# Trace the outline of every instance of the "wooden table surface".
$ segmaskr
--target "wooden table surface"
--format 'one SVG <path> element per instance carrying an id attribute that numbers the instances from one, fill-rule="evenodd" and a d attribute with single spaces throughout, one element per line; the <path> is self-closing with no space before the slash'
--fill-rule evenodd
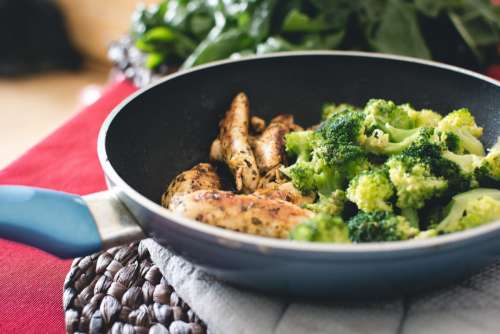
<path id="1" fill-rule="evenodd" d="M 83 102 L 81 94 L 82 88 L 91 85 L 104 85 L 108 76 L 108 71 L 101 69 L 87 69 L 77 72 L 65 72 L 40 74 L 24 78 L 14 79 L 0 78 L 0 168 L 2 168 L 61 124 L 80 108 Z"/>

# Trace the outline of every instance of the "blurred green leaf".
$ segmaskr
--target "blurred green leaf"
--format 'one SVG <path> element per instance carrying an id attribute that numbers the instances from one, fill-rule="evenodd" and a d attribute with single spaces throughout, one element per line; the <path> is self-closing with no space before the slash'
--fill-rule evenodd
<path id="1" fill-rule="evenodd" d="M 319 32 L 331 29 L 332 25 L 331 22 L 327 22 L 324 16 L 319 16 L 313 19 L 307 15 L 301 12 L 296 9 L 294 9 L 287 15 L 283 23 L 283 31 L 288 32 Z"/>
<path id="2" fill-rule="evenodd" d="M 160 65 L 165 61 L 165 57 L 163 54 L 155 52 L 151 53 L 149 53 L 147 57 L 146 62 L 145 64 L 147 68 L 155 68 Z"/>
<path id="3" fill-rule="evenodd" d="M 379 21 L 370 22 L 369 26 L 367 38 L 371 46 L 377 51 L 387 53 L 391 53 L 417 57 L 427 59 L 431 59 L 431 54 L 421 33 L 414 6 L 411 4 L 395 0 L 389 0 Z"/>
<path id="4" fill-rule="evenodd" d="M 416 9 L 425 15 L 432 17 L 437 17 L 443 10 L 458 7 L 465 1 L 462 0 L 414 0 Z"/>
<path id="5" fill-rule="evenodd" d="M 349 48 L 406 55 L 429 59 L 432 55 L 429 45 L 440 55 L 435 43 L 427 43 L 421 31 L 424 23 L 443 30 L 440 39 L 447 34 L 453 39 L 457 39 L 456 51 L 464 50 L 464 46 L 480 61 L 487 62 L 494 49 L 500 42 L 500 6 L 493 7 L 489 0 L 273 0 L 162 0 L 159 5 L 139 6 L 132 16 L 131 33 L 137 47 L 146 54 L 152 54 L 147 66 L 158 66 L 160 61 L 181 62 L 184 68 L 227 57 L 242 57 L 250 54 L 296 50 Z M 431 38 L 428 25 L 425 30 L 425 38 Z M 454 52 L 447 52 L 445 57 L 453 57 Z"/>

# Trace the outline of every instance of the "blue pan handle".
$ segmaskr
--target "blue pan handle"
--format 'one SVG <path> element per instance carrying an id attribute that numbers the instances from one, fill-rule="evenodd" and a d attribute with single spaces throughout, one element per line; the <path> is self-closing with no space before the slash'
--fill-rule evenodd
<path id="1" fill-rule="evenodd" d="M 0 237 L 30 245 L 41 249 L 62 258 L 71 258 L 87 255 L 120 244 L 143 238 L 144 234 L 128 211 L 111 192 L 107 191 L 83 197 L 67 193 L 37 188 L 18 186 L 0 186 Z"/>

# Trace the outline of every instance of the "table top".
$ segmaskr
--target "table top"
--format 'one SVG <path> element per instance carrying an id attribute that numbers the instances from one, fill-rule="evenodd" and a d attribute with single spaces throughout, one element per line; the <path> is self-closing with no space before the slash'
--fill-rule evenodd
<path id="1" fill-rule="evenodd" d="M 100 68 L 88 68 L 77 72 L 54 72 L 32 76 L 26 78 L 10 79 L 4 78 L 0 80 L 0 101 L 2 101 L 2 118 L 9 121 L 0 123 L 0 170 L 13 160 L 60 125 L 81 107 L 81 89 L 89 85 L 104 86 L 109 72 Z"/>

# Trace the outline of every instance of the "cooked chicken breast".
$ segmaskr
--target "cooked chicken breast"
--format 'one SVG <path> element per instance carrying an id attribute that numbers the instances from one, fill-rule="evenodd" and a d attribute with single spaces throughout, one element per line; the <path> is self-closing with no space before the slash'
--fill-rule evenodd
<path id="1" fill-rule="evenodd" d="M 213 166 L 207 163 L 201 163 L 188 170 L 183 172 L 176 177 L 169 185 L 166 191 L 163 195 L 161 201 L 162 206 L 169 208 L 168 207 L 171 201 L 174 196 L 193 192 L 199 190 L 216 190 L 221 188 L 220 180 Z"/>
<path id="2" fill-rule="evenodd" d="M 176 213 L 207 224 L 245 233 L 274 238 L 287 238 L 289 232 L 295 225 L 312 216 L 312 212 L 285 201 L 274 199 L 267 199 L 252 195 L 240 195 L 225 191 L 215 190 L 202 190 L 191 193 L 174 197 L 170 204 L 170 209 Z"/>
<path id="3" fill-rule="evenodd" d="M 294 119 L 292 115 L 279 115 L 271 120 L 268 126 L 256 140 L 251 145 L 254 151 L 254 153 L 259 170 L 262 175 L 265 174 L 280 164 L 284 162 L 285 158 L 284 145 L 284 137 L 289 131 L 294 131 L 300 127 L 294 124 Z"/>
<path id="4" fill-rule="evenodd" d="M 249 122 L 249 102 L 247 96 L 243 93 L 239 93 L 234 99 L 229 110 L 227 112 L 224 119 L 220 122 L 220 132 L 218 138 L 220 142 L 220 149 L 222 160 L 225 161 L 234 176 L 237 190 L 249 193 L 253 192 L 257 187 L 259 179 L 259 175 L 257 166 L 253 152 L 249 144 L 248 132 Z M 217 156 L 214 152 L 210 156 Z"/>
<path id="5" fill-rule="evenodd" d="M 266 127 L 266 121 L 263 119 L 257 116 L 252 116 L 250 120 L 251 125 L 253 132 L 258 134 L 263 132 Z"/>
<path id="6" fill-rule="evenodd" d="M 223 156 L 221 143 L 219 139 L 217 137 L 212 143 L 210 149 L 209 156 L 211 160 L 218 161 L 223 161 L 224 157 Z"/>
<path id="7" fill-rule="evenodd" d="M 270 199 L 276 199 L 286 201 L 300 206 L 304 204 L 312 204 L 315 200 L 315 195 L 303 195 L 299 190 L 295 188 L 291 182 L 287 182 L 282 184 L 275 183 L 272 185 L 268 185 L 268 187 L 264 188 L 257 189 L 253 194 L 259 197 Z"/>

